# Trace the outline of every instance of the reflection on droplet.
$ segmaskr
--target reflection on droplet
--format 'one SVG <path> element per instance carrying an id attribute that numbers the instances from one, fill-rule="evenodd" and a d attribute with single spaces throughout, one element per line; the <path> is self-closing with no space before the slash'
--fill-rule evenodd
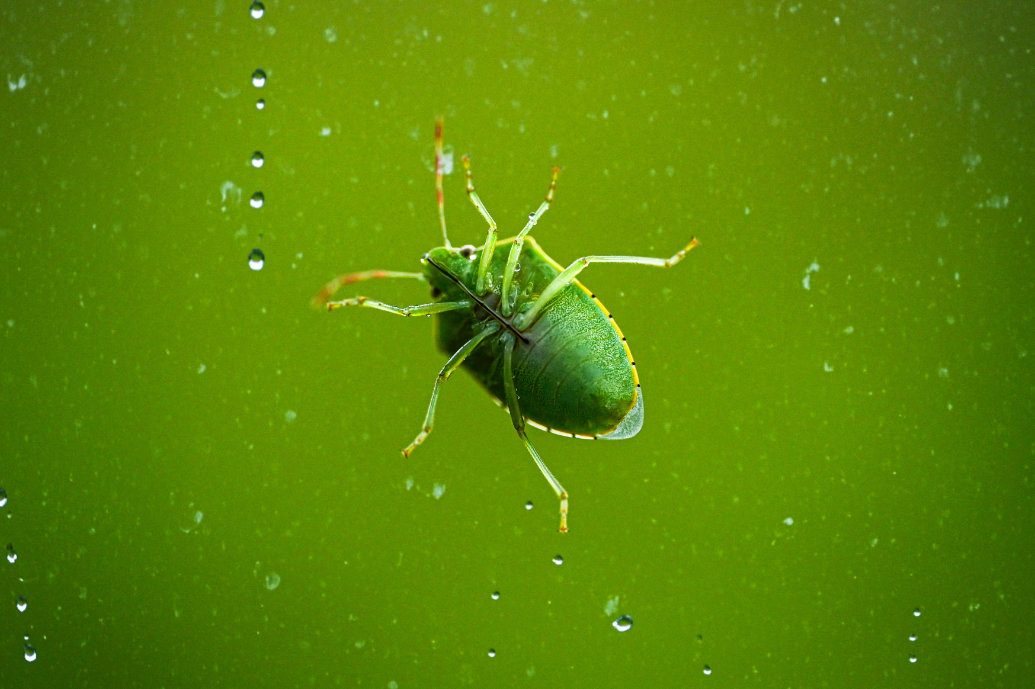
<path id="1" fill-rule="evenodd" d="M 254 271 L 258 271 L 263 269 L 265 260 L 264 252 L 257 248 L 253 248 L 248 257 L 248 266 Z"/>
<path id="2" fill-rule="evenodd" d="M 910 634 L 907 639 L 911 642 L 915 642 L 918 638 L 916 634 Z"/>
<path id="3" fill-rule="evenodd" d="M 12 564 L 16 562 L 18 558 L 17 554 L 15 551 L 12 543 L 7 543 L 7 560 Z"/>
<path id="4" fill-rule="evenodd" d="M 488 656 L 489 658 L 493 658 L 497 655 L 495 649 L 490 648 L 488 651 Z"/>
<path id="5" fill-rule="evenodd" d="M 27 599 L 23 596 L 18 596 L 16 603 L 16 607 L 19 612 L 24 612 L 27 608 L 28 602 L 27 604 Z"/>
<path id="6" fill-rule="evenodd" d="M 917 656 L 915 655 L 910 655 L 909 658 L 909 662 L 912 664 L 917 662 Z"/>
<path id="7" fill-rule="evenodd" d="M 627 615 L 623 615 L 612 622 L 612 626 L 619 632 L 625 632 L 630 630 L 633 625 L 633 619 Z"/>
<path id="8" fill-rule="evenodd" d="M 527 503 L 526 501 L 525 509 L 528 510 L 532 510 L 533 508 L 533 503 L 530 499 Z"/>
<path id="9" fill-rule="evenodd" d="M 0 507 L 4 507 L 7 503 L 8 498 L 6 493 L 4 489 L 0 487 Z"/>
<path id="10" fill-rule="evenodd" d="M 36 660 L 37 656 L 36 650 L 32 644 L 26 643 L 24 646 L 24 654 L 25 660 L 29 662 L 33 662 Z"/>
<path id="11" fill-rule="evenodd" d="M 262 88 L 266 84 L 267 76 L 263 69 L 255 69 L 252 75 L 252 82 L 253 86 L 257 88 Z"/>
<path id="12" fill-rule="evenodd" d="M 274 590 L 280 585 L 281 579 L 280 575 L 275 572 L 271 572 L 266 575 L 265 580 L 265 585 L 268 590 Z"/>
<path id="13" fill-rule="evenodd" d="M 256 107 L 259 111 L 264 109 L 266 104 L 265 99 L 260 98 L 256 102 Z"/>
<path id="14" fill-rule="evenodd" d="M 709 665 L 705 664 L 703 668 L 703 674 L 708 675 L 712 674 L 712 670 Z"/>
<path id="15" fill-rule="evenodd" d="M 558 554 L 558 555 L 554 556 L 553 560 L 552 560 L 554 564 L 559 566 L 563 564 L 563 559 L 562 555 Z"/>
<path id="16" fill-rule="evenodd" d="M 250 202 L 250 206 L 257 209 L 263 207 L 264 203 L 264 193 L 260 191 L 256 191 L 251 197 Z"/>
<path id="17" fill-rule="evenodd" d="M 920 617 L 922 613 L 920 608 L 918 607 L 914 609 L 913 614 L 914 617 Z"/>
<path id="18" fill-rule="evenodd" d="M 251 17 L 255 19 L 259 19 L 264 16 L 265 8 L 262 2 L 256 0 L 251 3 L 249 10 Z"/>
<path id="19" fill-rule="evenodd" d="M 251 157 L 251 165 L 255 168 L 259 168 L 263 167 L 264 163 L 264 156 L 261 151 L 255 151 Z"/>
<path id="20" fill-rule="evenodd" d="M 491 599 L 494 600 L 499 600 L 500 596 L 500 592 L 498 591 L 494 591 L 491 595 Z"/>

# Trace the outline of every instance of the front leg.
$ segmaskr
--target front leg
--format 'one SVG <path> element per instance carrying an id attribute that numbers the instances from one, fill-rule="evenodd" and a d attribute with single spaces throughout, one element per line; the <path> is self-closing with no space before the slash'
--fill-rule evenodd
<path id="1" fill-rule="evenodd" d="M 351 298 L 327 303 L 327 310 L 331 310 L 348 306 L 356 306 L 372 308 L 402 316 L 424 316 L 472 307 L 472 302 L 467 300 L 457 301 L 448 301 L 436 302 L 420 305 L 398 306 L 371 299 L 365 296 L 358 296 Z"/>

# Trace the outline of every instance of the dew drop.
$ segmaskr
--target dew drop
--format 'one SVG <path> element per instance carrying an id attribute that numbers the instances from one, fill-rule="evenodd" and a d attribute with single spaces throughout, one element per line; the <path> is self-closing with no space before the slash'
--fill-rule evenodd
<path id="1" fill-rule="evenodd" d="M 256 102 L 256 109 L 260 110 L 264 109 L 266 104 L 265 99 L 260 98 Z"/>
<path id="2" fill-rule="evenodd" d="M 265 8 L 262 2 L 256 1 L 252 2 L 249 9 L 250 14 L 253 19 L 259 19 L 264 16 Z"/>
<path id="3" fill-rule="evenodd" d="M 258 271 L 263 269 L 265 261 L 264 253 L 259 248 L 253 248 L 248 257 L 248 266 L 254 271 Z"/>
<path id="4" fill-rule="evenodd" d="M 5 490 L 2 488 L 0 488 L 0 507 L 4 507 L 7 503 L 8 497 Z"/>
<path id="5" fill-rule="evenodd" d="M 18 596 L 16 603 L 16 607 L 19 612 L 24 612 L 27 608 L 28 603 L 26 598 L 23 596 Z"/>
<path id="6" fill-rule="evenodd" d="M 12 564 L 16 562 L 18 558 L 17 554 L 12 543 L 7 543 L 7 560 Z"/>
<path id="7" fill-rule="evenodd" d="M 263 69 L 256 69 L 252 74 L 252 82 L 253 86 L 257 88 L 261 88 L 265 86 L 267 80 L 267 76 Z"/>
<path id="8" fill-rule="evenodd" d="M 252 208 L 258 209 L 264 207 L 264 193 L 260 191 L 256 191 L 251 197 L 249 202 Z"/>
<path id="9" fill-rule="evenodd" d="M 251 157 L 251 165 L 255 168 L 259 168 L 263 167 L 264 163 L 264 156 L 261 151 L 255 151 Z"/>
<path id="10" fill-rule="evenodd" d="M 627 615 L 623 615 L 612 622 L 612 626 L 619 632 L 627 632 L 633 627 L 633 619 Z"/>
<path id="11" fill-rule="evenodd" d="M 500 592 L 498 591 L 494 591 L 491 595 L 491 599 L 495 601 L 495 600 L 499 600 L 500 596 Z"/>
<path id="12" fill-rule="evenodd" d="M 712 670 L 709 665 L 705 664 L 703 668 L 703 674 L 707 675 L 711 675 L 712 674 Z"/>
<path id="13" fill-rule="evenodd" d="M 488 651 L 488 657 L 490 658 L 494 658 L 496 657 L 496 653 L 495 649 L 491 648 Z"/>
<path id="14" fill-rule="evenodd" d="M 562 555 L 558 554 L 558 555 L 554 556 L 553 560 L 552 560 L 554 564 L 559 566 L 563 564 L 563 559 Z"/>
<path id="15" fill-rule="evenodd" d="M 27 662 L 34 662 L 37 657 L 36 649 L 32 644 L 26 643 L 24 646 L 24 657 Z"/>
<path id="16" fill-rule="evenodd" d="M 265 580 L 265 585 L 267 589 L 272 591 L 279 587 L 281 580 L 280 575 L 275 572 L 271 572 L 266 575 Z"/>

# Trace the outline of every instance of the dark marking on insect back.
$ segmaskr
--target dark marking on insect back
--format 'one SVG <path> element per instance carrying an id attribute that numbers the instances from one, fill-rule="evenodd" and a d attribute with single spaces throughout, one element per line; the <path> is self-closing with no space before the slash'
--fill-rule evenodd
<path id="1" fill-rule="evenodd" d="M 463 292 L 501 324 L 510 331 L 525 344 L 529 344 L 531 341 L 520 332 L 506 319 L 492 308 L 486 304 L 484 300 L 474 294 L 460 279 L 444 269 L 427 255 L 422 258 L 460 288 Z"/>

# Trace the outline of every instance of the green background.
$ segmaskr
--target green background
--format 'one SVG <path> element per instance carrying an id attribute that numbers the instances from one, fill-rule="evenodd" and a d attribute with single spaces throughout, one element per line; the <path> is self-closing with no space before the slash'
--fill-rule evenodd
<path id="1" fill-rule="evenodd" d="M 265 17 L 252 19 L 246 2 L 5 3 L 0 13 L 0 348 L 1 540 L 18 558 L 0 562 L 0 687 L 353 686 L 721 687 L 1033 686 L 1033 319 L 1033 15 L 1030 3 L 655 2 L 267 3 Z M 582 274 L 628 335 L 645 390 L 646 426 L 636 438 L 609 444 L 533 434 L 533 442 L 571 494 L 571 534 L 556 534 L 556 501 L 502 413 L 464 373 L 443 388 L 435 433 L 408 461 L 398 453 L 417 434 L 442 354 L 433 347 L 430 321 L 367 311 L 314 312 L 308 301 L 332 275 L 362 269 L 417 270 L 420 254 L 441 242 L 434 201 L 432 128 L 443 114 L 449 151 L 472 154 L 479 192 L 508 237 L 540 202 L 553 164 L 563 166 L 554 206 L 534 230 L 543 247 L 563 265 L 584 254 L 669 255 L 696 234 L 703 245 L 673 270 L 597 264 Z M 454 243 L 481 243 L 485 229 L 455 172 L 446 178 L 446 213 Z M 358 291 L 399 305 L 427 301 L 421 284 L 375 281 Z M 263 271 L 249 271 L 246 256 L 256 246 L 268 257 Z M 625 613 L 635 624 L 623 634 L 610 623 Z M 250 83 L 256 67 L 269 75 L 263 89 Z M 248 207 L 253 191 L 265 192 L 265 208 Z M 25 636 L 38 656 L 25 662 Z"/>

